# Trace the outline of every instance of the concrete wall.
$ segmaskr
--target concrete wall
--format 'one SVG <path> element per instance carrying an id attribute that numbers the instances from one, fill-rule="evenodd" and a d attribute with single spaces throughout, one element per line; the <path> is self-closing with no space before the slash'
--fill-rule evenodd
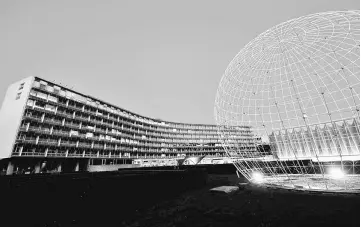
<path id="1" fill-rule="evenodd" d="M 16 137 L 20 124 L 26 102 L 28 98 L 31 87 L 35 77 L 28 77 L 13 84 L 8 87 L 2 106 L 0 110 L 0 159 L 6 158 L 10 157 Z M 21 93 L 20 98 L 16 99 L 18 93 Z M 19 89 L 22 83 L 24 83 L 23 88 Z"/>
<path id="2" fill-rule="evenodd" d="M 140 165 L 132 164 L 120 164 L 118 165 L 89 165 L 88 167 L 88 171 L 90 172 L 94 172 L 111 171 L 116 171 L 120 168 L 135 168 L 140 167 Z"/>

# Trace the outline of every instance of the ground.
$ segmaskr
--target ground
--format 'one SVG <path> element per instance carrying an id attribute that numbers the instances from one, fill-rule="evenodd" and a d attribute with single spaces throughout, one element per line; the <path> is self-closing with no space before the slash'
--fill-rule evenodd
<path id="1" fill-rule="evenodd" d="M 222 185 L 237 185 L 240 181 L 234 173 L 230 175 L 210 175 L 207 186 L 201 189 L 190 191 L 181 195 L 174 199 L 162 202 L 148 209 L 140 210 L 137 213 L 130 221 L 122 222 L 121 226 L 133 227 L 142 226 L 172 227 L 173 226 L 215 227 L 240 226 L 275 226 L 279 227 L 306 226 L 360 226 L 360 199 L 359 195 L 347 196 L 340 196 L 320 194 L 312 194 L 298 193 L 286 191 L 270 190 L 259 188 L 248 188 L 229 195 L 223 194 L 211 193 L 209 189 Z"/>

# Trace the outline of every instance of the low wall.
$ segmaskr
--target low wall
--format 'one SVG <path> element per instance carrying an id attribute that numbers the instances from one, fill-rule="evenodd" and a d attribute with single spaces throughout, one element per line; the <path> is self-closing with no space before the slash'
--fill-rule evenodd
<path id="1" fill-rule="evenodd" d="M 117 165 L 89 165 L 88 167 L 88 171 L 91 172 L 96 172 L 113 171 L 118 171 L 116 170 L 121 169 L 136 168 L 140 167 L 140 165 L 134 164 L 121 164 Z"/>

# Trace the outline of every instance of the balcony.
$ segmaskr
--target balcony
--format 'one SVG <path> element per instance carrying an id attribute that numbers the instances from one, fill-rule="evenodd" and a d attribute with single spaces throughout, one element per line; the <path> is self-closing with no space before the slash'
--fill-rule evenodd
<path id="1" fill-rule="evenodd" d="M 16 142 L 19 143 L 35 144 L 36 144 L 36 138 L 28 138 L 26 139 L 17 139 Z"/>
<path id="2" fill-rule="evenodd" d="M 45 155 L 45 153 L 39 152 L 23 152 L 22 151 L 21 156 L 25 156 L 38 157 L 44 157 Z"/>
<path id="3" fill-rule="evenodd" d="M 54 125 L 62 125 L 62 121 L 58 120 L 48 119 L 50 118 L 45 118 L 44 121 L 46 123 Z"/>
<path id="4" fill-rule="evenodd" d="M 49 151 L 48 150 L 47 156 L 50 157 L 66 157 L 66 153 L 64 152 Z"/>
<path id="5" fill-rule="evenodd" d="M 38 144 L 51 146 L 55 146 L 59 143 L 58 142 L 57 140 L 43 139 L 39 139 L 38 142 Z"/>
<path id="6" fill-rule="evenodd" d="M 59 146 L 70 147 L 76 147 L 76 143 L 61 142 Z"/>
<path id="7" fill-rule="evenodd" d="M 28 130 L 28 131 L 44 134 L 48 134 L 46 135 L 50 134 L 50 129 L 45 129 L 43 128 L 30 126 Z"/>
<path id="8" fill-rule="evenodd" d="M 80 127 L 80 125 L 76 124 L 68 123 L 63 124 L 67 127 L 75 129 L 79 129 Z"/>
<path id="9" fill-rule="evenodd" d="M 68 153 L 68 157 L 83 157 L 83 154 L 81 153 Z"/>
<path id="10" fill-rule="evenodd" d="M 24 118 L 25 119 L 29 119 L 34 120 L 40 122 L 41 121 L 41 117 L 40 116 L 28 115 L 24 115 L 23 119 Z"/>
<path id="11" fill-rule="evenodd" d="M 68 137 L 69 135 L 69 131 L 54 130 L 53 130 L 52 134 L 55 135 L 64 136 Z"/>
<path id="12" fill-rule="evenodd" d="M 82 143 L 81 141 L 78 145 L 78 147 L 83 148 L 91 148 L 91 144 L 87 143 Z"/>

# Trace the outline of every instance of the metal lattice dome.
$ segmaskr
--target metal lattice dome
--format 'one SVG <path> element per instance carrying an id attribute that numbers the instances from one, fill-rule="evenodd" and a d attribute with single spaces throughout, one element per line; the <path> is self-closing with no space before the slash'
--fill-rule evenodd
<path id="1" fill-rule="evenodd" d="M 226 153 L 238 160 L 235 164 L 237 170 L 250 180 L 265 179 L 270 182 L 285 186 L 309 189 L 334 190 L 359 190 L 359 173 L 360 148 L 359 129 L 360 79 L 360 11 L 339 11 L 313 14 L 290 20 L 273 27 L 261 34 L 245 46 L 230 63 L 222 78 L 217 92 L 215 104 L 215 116 Z M 251 135 L 242 141 L 236 141 L 223 129 L 233 127 L 238 130 L 242 130 L 242 126 L 249 126 L 253 129 Z M 341 183 L 333 178 L 335 172 L 348 175 Z"/>

